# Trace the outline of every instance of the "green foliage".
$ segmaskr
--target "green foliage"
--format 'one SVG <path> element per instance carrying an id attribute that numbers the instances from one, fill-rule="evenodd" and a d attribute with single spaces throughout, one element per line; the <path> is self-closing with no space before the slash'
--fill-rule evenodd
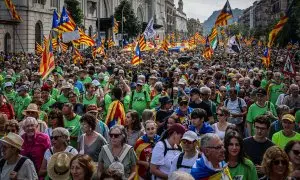
<path id="1" fill-rule="evenodd" d="M 121 22 L 122 16 L 122 10 L 124 6 L 123 15 L 123 26 L 124 24 L 123 30 L 124 34 L 127 33 L 129 38 L 136 37 L 142 30 L 142 22 L 139 22 L 131 6 L 130 2 L 126 1 L 128 0 L 123 0 L 120 4 L 115 10 L 115 12 L 114 16 L 119 23 L 119 33 L 121 33 L 122 27 L 122 20 Z"/>
<path id="2" fill-rule="evenodd" d="M 81 10 L 79 2 L 76 0 L 65 0 L 66 7 L 69 12 L 71 16 L 74 20 L 76 24 L 80 27 L 82 27 L 83 18 L 84 18 L 82 10 Z"/>

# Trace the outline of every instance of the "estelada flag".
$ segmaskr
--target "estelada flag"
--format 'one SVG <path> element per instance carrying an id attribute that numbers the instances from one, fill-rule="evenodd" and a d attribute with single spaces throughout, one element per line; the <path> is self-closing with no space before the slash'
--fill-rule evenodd
<path id="1" fill-rule="evenodd" d="M 215 21 L 215 26 L 225 26 L 229 23 L 227 21 L 233 16 L 231 8 L 228 0 L 227 1 L 222 10 L 217 18 L 216 23 Z"/>
<path id="2" fill-rule="evenodd" d="M 109 106 L 107 115 L 106 120 L 105 122 L 109 129 L 110 128 L 116 124 L 123 125 L 124 125 L 125 121 L 125 113 L 123 104 L 118 100 L 114 100 Z"/>

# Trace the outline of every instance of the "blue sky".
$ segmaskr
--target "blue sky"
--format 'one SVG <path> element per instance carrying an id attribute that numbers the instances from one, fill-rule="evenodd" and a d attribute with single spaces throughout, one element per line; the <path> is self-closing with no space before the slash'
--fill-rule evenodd
<path id="1" fill-rule="evenodd" d="M 184 6 L 184 12 L 187 14 L 188 18 L 199 18 L 199 19 L 201 23 L 204 21 L 216 10 L 222 9 L 224 5 L 226 2 L 226 0 L 183 0 Z M 250 6 L 256 1 L 254 0 L 229 0 L 232 9 L 236 8 L 245 9 Z M 177 8 L 178 6 L 178 0 L 175 0 L 175 4 Z"/>

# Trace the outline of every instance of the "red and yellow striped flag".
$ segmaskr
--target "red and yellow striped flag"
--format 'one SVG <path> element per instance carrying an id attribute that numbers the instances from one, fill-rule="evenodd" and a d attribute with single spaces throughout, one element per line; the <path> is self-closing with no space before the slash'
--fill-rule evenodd
<path id="1" fill-rule="evenodd" d="M 142 63 L 141 52 L 139 43 L 138 43 L 135 49 L 135 53 L 131 62 L 132 65 L 137 65 L 141 63 Z"/>
<path id="2" fill-rule="evenodd" d="M 13 19 L 15 20 L 22 21 L 21 17 L 20 17 L 15 8 L 15 6 L 12 1 L 13 0 L 4 0 L 7 8 L 8 8 L 10 12 Z"/>
<path id="3" fill-rule="evenodd" d="M 269 39 L 268 46 L 269 48 L 273 45 L 276 38 L 278 34 L 287 22 L 288 20 L 288 16 L 283 16 L 270 33 L 269 35 Z"/>
<path id="4" fill-rule="evenodd" d="M 53 53 L 52 44 L 52 39 L 50 35 L 49 36 L 49 42 L 48 40 L 44 41 L 46 42 L 44 47 L 43 54 L 41 58 L 42 58 L 40 64 L 39 72 L 41 75 L 44 80 L 51 72 L 55 67 L 54 57 Z"/>
<path id="5" fill-rule="evenodd" d="M 167 38 L 166 37 L 162 43 L 161 47 L 163 51 L 167 53 L 168 51 L 169 43 Z"/>
<path id="6" fill-rule="evenodd" d="M 209 37 L 209 41 L 211 42 L 217 37 L 218 33 L 216 26 L 214 27 L 213 27 L 212 31 Z"/>
<path id="7" fill-rule="evenodd" d="M 144 51 L 145 50 L 147 45 L 146 46 L 146 41 L 144 35 L 140 35 L 138 40 L 139 46 L 141 51 Z"/>
<path id="8" fill-rule="evenodd" d="M 113 31 L 114 34 L 117 34 L 119 30 L 119 25 L 116 19 L 117 18 L 114 18 L 114 22 Z"/>
<path id="9" fill-rule="evenodd" d="M 215 26 L 224 26 L 228 24 L 227 20 L 232 17 L 232 11 L 228 0 L 227 1 L 222 10 L 217 18 L 216 23 L 215 21 Z"/>
<path id="10" fill-rule="evenodd" d="M 35 54 L 39 55 L 43 53 L 43 47 L 39 44 L 36 42 L 35 45 Z"/>
<path id="11" fill-rule="evenodd" d="M 83 58 L 80 53 L 78 49 L 74 47 L 73 54 L 73 56 L 72 56 L 74 64 L 77 64 L 77 62 L 80 62 L 80 64 L 83 64 Z"/>
<path id="12" fill-rule="evenodd" d="M 68 45 L 62 42 L 58 43 L 60 44 L 61 51 L 62 53 L 66 53 L 68 49 Z"/>

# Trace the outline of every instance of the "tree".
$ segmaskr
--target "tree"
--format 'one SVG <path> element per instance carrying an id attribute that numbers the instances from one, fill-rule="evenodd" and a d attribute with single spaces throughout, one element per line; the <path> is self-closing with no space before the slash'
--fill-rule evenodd
<path id="1" fill-rule="evenodd" d="M 123 33 L 127 33 L 129 38 L 135 37 L 140 33 L 141 33 L 142 22 L 139 22 L 131 6 L 130 2 L 126 1 L 128 0 L 122 0 L 120 4 L 115 10 L 114 18 L 119 22 L 119 31 L 121 34 L 122 25 L 121 21 L 122 17 L 122 9 L 123 11 L 123 25 L 124 25 L 123 29 Z M 124 7 L 124 11 L 123 9 Z"/>
<path id="2" fill-rule="evenodd" d="M 288 43 L 292 41 L 294 43 L 298 41 L 300 41 L 300 1 L 294 0 L 295 3 L 293 4 L 290 15 L 288 21 L 279 33 L 277 38 L 276 41 L 281 47 L 285 47 Z"/>
<path id="3" fill-rule="evenodd" d="M 82 22 L 84 17 L 83 14 L 82 10 L 81 10 L 79 2 L 76 0 L 65 0 L 66 7 L 69 12 L 71 16 L 74 20 L 76 24 L 80 27 L 82 27 Z"/>

